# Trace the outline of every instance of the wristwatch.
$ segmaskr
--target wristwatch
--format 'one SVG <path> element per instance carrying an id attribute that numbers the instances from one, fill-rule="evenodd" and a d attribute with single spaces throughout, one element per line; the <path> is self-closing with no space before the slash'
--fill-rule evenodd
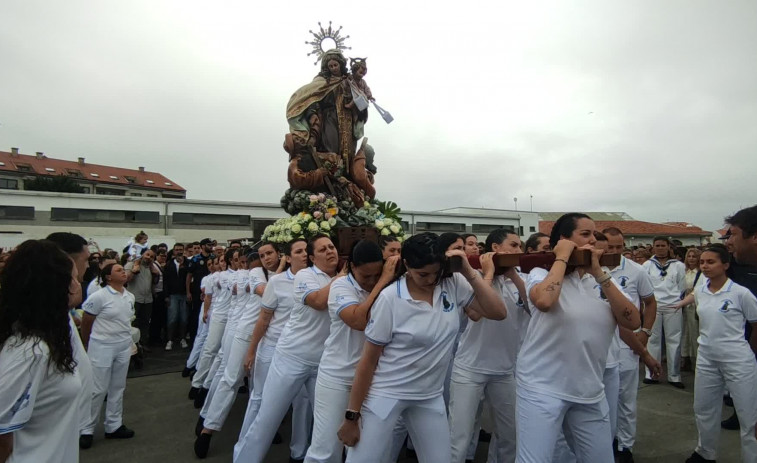
<path id="1" fill-rule="evenodd" d="M 345 419 L 348 421 L 358 421 L 361 416 L 360 412 L 351 410 L 346 410 L 345 415 Z"/>
<path id="2" fill-rule="evenodd" d="M 651 329 L 643 328 L 643 327 L 639 330 L 644 333 L 649 337 L 651 337 L 652 331 Z"/>

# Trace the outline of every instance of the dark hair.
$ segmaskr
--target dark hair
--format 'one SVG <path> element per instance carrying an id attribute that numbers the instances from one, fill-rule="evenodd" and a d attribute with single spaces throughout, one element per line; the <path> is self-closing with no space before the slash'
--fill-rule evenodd
<path id="1" fill-rule="evenodd" d="M 514 231 L 504 228 L 498 228 L 489 233 L 486 239 L 485 244 L 485 250 L 488 252 L 492 252 L 493 244 L 500 244 L 506 239 L 508 235 L 517 235 Z"/>
<path id="2" fill-rule="evenodd" d="M 363 239 L 353 243 L 352 248 L 347 260 L 348 268 L 352 271 L 353 267 L 358 267 L 368 263 L 383 262 L 383 255 L 380 246 L 375 242 Z"/>
<path id="3" fill-rule="evenodd" d="M 193 247 L 195 246 L 199 246 L 201 245 L 199 241 L 195 241 L 189 244 Z"/>
<path id="4" fill-rule="evenodd" d="M 236 248 L 230 248 L 226 250 L 224 254 L 224 258 L 227 264 L 227 266 L 229 266 L 234 254 L 239 253 L 241 254 L 240 250 Z"/>
<path id="5" fill-rule="evenodd" d="M 388 244 L 393 242 L 397 242 L 398 240 L 395 236 L 389 235 L 381 235 L 379 238 L 379 245 L 382 251 L 383 251 Z"/>
<path id="6" fill-rule="evenodd" d="M 332 60 L 336 60 L 340 65 L 341 73 L 342 77 L 348 76 L 347 61 L 342 54 L 341 51 L 338 51 L 330 53 L 326 52 L 322 57 L 321 62 L 321 70 L 318 75 L 328 80 L 332 76 L 328 68 L 328 62 Z"/>
<path id="7" fill-rule="evenodd" d="M 581 213 L 574 212 L 572 213 L 567 213 L 561 216 L 554 224 L 550 234 L 550 245 L 553 249 L 556 246 L 558 241 L 562 238 L 570 238 L 576 228 L 577 221 L 580 219 L 592 219 L 588 215 Z"/>
<path id="8" fill-rule="evenodd" d="M 464 238 L 460 235 L 456 233 L 451 232 L 447 232 L 438 236 L 438 247 L 443 250 L 443 253 L 454 243 L 461 238 L 464 242 Z"/>
<path id="9" fill-rule="evenodd" d="M 414 235 L 407 240 L 403 242 L 401 257 L 404 263 L 410 268 L 419 268 L 436 263 L 442 263 L 444 259 L 446 248 L 441 242 L 440 237 L 434 233 L 428 232 Z"/>
<path id="10" fill-rule="evenodd" d="M 314 246 L 317 241 L 323 238 L 327 238 L 331 240 L 330 236 L 325 234 L 318 234 L 309 240 L 307 243 L 306 251 L 309 259 L 309 265 L 310 265 L 312 261 L 311 261 L 310 257 L 315 255 L 314 254 Z"/>
<path id="11" fill-rule="evenodd" d="M 608 240 L 607 236 L 603 233 L 598 231 L 594 231 L 593 236 L 594 234 L 594 238 L 598 241 L 608 241 Z"/>
<path id="12" fill-rule="evenodd" d="M 180 247 L 184 248 L 185 247 L 183 243 L 178 242 L 173 245 L 173 249 L 175 249 L 175 248 L 180 246 Z"/>
<path id="13" fill-rule="evenodd" d="M 718 255 L 721 262 L 725 264 L 730 263 L 731 259 L 730 254 L 727 249 L 723 244 L 718 243 L 714 243 L 705 247 L 702 252 L 712 252 Z"/>
<path id="14" fill-rule="evenodd" d="M 284 249 L 284 254 L 288 256 L 291 256 L 292 248 L 295 243 L 300 242 L 305 242 L 307 246 L 308 242 L 303 238 L 296 238 L 291 241 L 285 244 Z"/>
<path id="15" fill-rule="evenodd" d="M 141 231 L 135 236 L 134 241 L 137 242 L 142 238 L 146 238 L 149 236 L 143 231 Z"/>
<path id="16" fill-rule="evenodd" d="M 82 252 L 82 248 L 87 245 L 87 241 L 79 235 L 73 233 L 63 232 L 56 232 L 47 236 L 46 240 L 53 242 L 62 250 L 67 254 L 76 254 Z"/>
<path id="17" fill-rule="evenodd" d="M 63 373 L 73 373 L 76 363 L 73 357 L 73 352 L 68 312 L 73 263 L 69 256 L 61 250 L 58 243 L 51 240 L 27 240 L 18 246 L 8 259 L 4 270 L 0 275 L 0 347 L 4 346 L 11 336 L 17 336 L 20 341 L 30 338 L 36 338 L 35 346 L 42 340 L 47 346 L 50 353 L 50 364 Z"/>
<path id="18" fill-rule="evenodd" d="M 279 252 L 279 249 L 275 242 L 268 241 L 262 241 L 257 245 L 255 250 L 259 252 L 260 249 L 265 246 L 272 246 L 274 250 L 274 251 Z"/>
<path id="19" fill-rule="evenodd" d="M 106 277 L 111 275 L 113 267 L 119 264 L 113 264 L 113 263 L 105 266 L 100 272 L 100 286 L 103 287 L 107 286 L 108 284 Z"/>
<path id="20" fill-rule="evenodd" d="M 531 235 L 530 235 L 525 244 L 525 248 L 526 252 L 530 249 L 535 251 L 538 247 L 540 238 L 545 237 L 549 238 L 549 235 L 539 232 L 537 232 Z"/>
<path id="21" fill-rule="evenodd" d="M 613 236 L 619 236 L 624 237 L 623 233 L 619 228 L 615 227 L 608 227 L 602 230 L 602 234 Z"/>
<path id="22" fill-rule="evenodd" d="M 671 247 L 671 243 L 669 238 L 664 236 L 654 236 L 652 242 L 653 244 L 658 241 L 663 241 L 667 243 L 669 247 L 670 245 Z"/>
<path id="23" fill-rule="evenodd" d="M 742 231 L 742 237 L 747 238 L 753 236 L 757 231 L 757 205 L 740 210 L 731 216 L 725 217 L 725 222 L 726 224 L 739 227 Z"/>

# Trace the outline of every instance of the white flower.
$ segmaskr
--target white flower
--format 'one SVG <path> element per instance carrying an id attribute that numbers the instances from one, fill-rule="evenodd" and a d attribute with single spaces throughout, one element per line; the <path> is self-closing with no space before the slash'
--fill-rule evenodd
<path id="1" fill-rule="evenodd" d="M 336 224 L 337 223 L 335 217 L 334 219 L 333 217 L 329 219 L 328 222 L 331 227 L 334 227 Z"/>
<path id="2" fill-rule="evenodd" d="M 394 221 L 392 219 L 388 218 L 384 218 L 383 220 L 383 224 L 386 226 L 388 226 L 392 225 Z"/>
<path id="3" fill-rule="evenodd" d="M 384 228 L 382 229 L 381 230 L 381 235 L 385 236 L 390 235 L 390 231 L 389 228 Z"/>
<path id="4" fill-rule="evenodd" d="M 320 223 L 320 228 L 325 231 L 330 231 L 331 228 L 328 222 L 329 221 L 324 221 Z"/>
<path id="5" fill-rule="evenodd" d="M 313 218 L 310 214 L 306 213 L 303 217 L 303 220 L 308 222 L 312 220 Z"/>
<path id="6" fill-rule="evenodd" d="M 291 232 L 295 234 L 297 234 L 301 233 L 302 229 L 301 225 L 300 225 L 297 223 L 296 223 L 291 226 Z"/>
<path id="7" fill-rule="evenodd" d="M 313 233 L 318 231 L 318 224 L 314 222 L 310 222 L 307 227 L 308 231 L 313 232 Z"/>
<path id="8" fill-rule="evenodd" d="M 380 230 L 381 230 L 384 228 L 384 224 L 383 221 L 379 220 L 376 220 L 375 223 L 375 227 Z"/>
<path id="9" fill-rule="evenodd" d="M 394 224 L 392 224 L 389 228 L 392 234 L 396 234 L 395 235 L 399 233 L 401 229 L 398 225 Z"/>

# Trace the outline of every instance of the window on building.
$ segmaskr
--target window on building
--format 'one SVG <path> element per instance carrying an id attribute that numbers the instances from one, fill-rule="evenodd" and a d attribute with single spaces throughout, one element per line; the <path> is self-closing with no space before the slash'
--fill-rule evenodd
<path id="1" fill-rule="evenodd" d="M 112 175 L 108 177 L 113 180 L 118 180 L 118 178 L 119 177 L 115 176 Z"/>
<path id="2" fill-rule="evenodd" d="M 91 192 L 91 187 L 89 186 L 84 185 L 80 185 L 80 186 L 82 189 L 82 193 L 90 194 Z"/>
<path id="3" fill-rule="evenodd" d="M 34 171 L 31 166 L 32 165 L 26 164 L 16 164 L 17 170 L 20 172 L 34 172 Z"/>
<path id="4" fill-rule="evenodd" d="M 530 226 L 529 228 L 529 232 L 534 233 L 532 232 L 536 232 L 536 227 L 534 226 Z"/>
<path id="5" fill-rule="evenodd" d="M 142 197 L 142 194 L 140 193 L 135 193 L 131 192 L 130 194 L 129 192 L 129 196 L 136 197 Z"/>
<path id="6" fill-rule="evenodd" d="M 432 222 L 416 222 L 416 231 L 423 232 L 427 231 L 440 232 L 465 232 L 465 223 L 454 223 Z"/>
<path id="7" fill-rule="evenodd" d="M 146 197 L 150 197 L 155 198 L 160 197 L 156 194 L 146 194 Z"/>
<path id="8" fill-rule="evenodd" d="M 176 199 L 184 199 L 185 197 L 184 195 L 180 194 L 163 193 L 163 197 L 165 198 Z"/>
<path id="9" fill-rule="evenodd" d="M 18 180 L 14 179 L 12 179 L 0 178 L 0 189 L 6 189 L 17 190 L 18 188 Z"/>
<path id="10" fill-rule="evenodd" d="M 14 219 L 29 220 L 33 220 L 35 216 L 35 211 L 34 207 L 20 206 L 0 206 L 0 219 Z"/>
<path id="11" fill-rule="evenodd" d="M 136 178 L 132 176 L 124 176 L 124 177 L 130 185 L 131 184 L 135 184 L 136 182 Z"/>
<path id="12" fill-rule="evenodd" d="M 258 238 L 262 237 L 266 227 L 273 224 L 276 221 L 272 219 L 267 220 L 265 219 L 255 219 L 252 221 L 253 225 L 253 237 Z"/>
<path id="13" fill-rule="evenodd" d="M 472 233 L 477 234 L 488 234 L 494 230 L 503 228 L 512 232 L 515 232 L 515 227 L 509 225 L 487 224 L 472 224 Z"/>
<path id="14" fill-rule="evenodd" d="M 70 177 L 77 178 L 83 178 L 83 175 L 81 171 L 77 169 L 67 169 L 67 172 Z"/>
<path id="15" fill-rule="evenodd" d="M 125 190 L 114 189 L 110 188 L 106 188 L 98 186 L 96 189 L 96 193 L 102 195 L 124 196 L 126 195 L 126 194 Z"/>
<path id="16" fill-rule="evenodd" d="M 55 172 L 55 169 L 53 168 L 46 168 L 44 169 L 48 172 Z"/>
<path id="17" fill-rule="evenodd" d="M 51 208 L 51 220 L 56 221 L 95 222 L 134 223 L 160 223 L 160 216 L 159 212 L 145 211 L 129 211 L 113 210 L 91 209 L 57 208 Z"/>
<path id="18" fill-rule="evenodd" d="M 242 226 L 248 226 L 251 222 L 251 217 L 247 215 L 215 214 L 195 213 L 172 213 L 172 220 L 173 224 L 188 225 L 219 225 Z"/>

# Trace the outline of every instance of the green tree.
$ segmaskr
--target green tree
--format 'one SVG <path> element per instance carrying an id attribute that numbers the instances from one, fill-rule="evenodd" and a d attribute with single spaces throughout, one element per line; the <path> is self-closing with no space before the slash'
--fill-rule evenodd
<path id="1" fill-rule="evenodd" d="M 59 175 L 52 177 L 47 177 L 37 176 L 33 180 L 24 182 L 24 190 L 56 192 L 83 193 L 84 189 L 73 179 L 65 175 Z"/>

